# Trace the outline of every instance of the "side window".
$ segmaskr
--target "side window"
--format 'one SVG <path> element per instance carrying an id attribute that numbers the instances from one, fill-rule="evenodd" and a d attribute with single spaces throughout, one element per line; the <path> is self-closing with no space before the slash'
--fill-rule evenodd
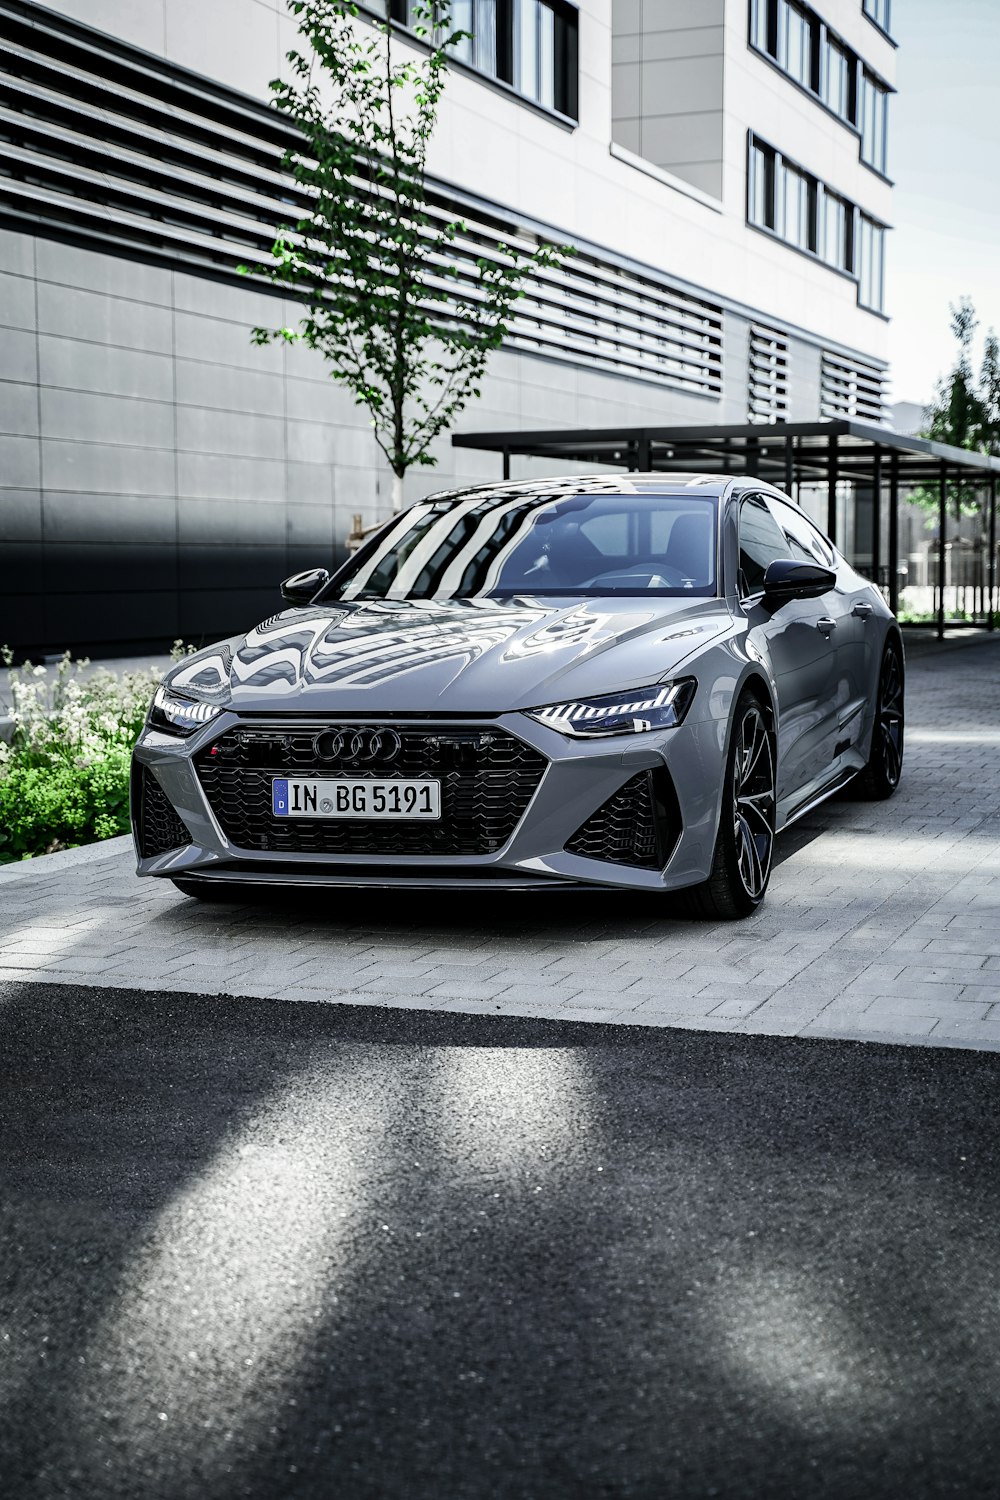
<path id="1" fill-rule="evenodd" d="M 828 567 L 835 567 L 836 559 L 831 545 L 807 517 L 793 506 L 778 500 L 772 500 L 771 504 L 783 530 L 793 556 Z"/>
<path id="2" fill-rule="evenodd" d="M 751 494 L 741 502 L 739 522 L 740 565 L 745 593 L 753 594 L 761 591 L 766 570 L 769 564 L 776 559 L 785 559 L 793 556 L 788 542 L 763 496 Z"/>

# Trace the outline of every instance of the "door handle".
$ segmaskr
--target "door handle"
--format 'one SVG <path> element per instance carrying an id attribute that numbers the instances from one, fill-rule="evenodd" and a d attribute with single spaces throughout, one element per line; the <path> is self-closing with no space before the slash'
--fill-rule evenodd
<path id="1" fill-rule="evenodd" d="M 869 619 L 873 613 L 873 605 L 863 601 L 859 601 L 854 604 L 852 611 L 853 615 L 863 620 Z"/>
<path id="2" fill-rule="evenodd" d="M 828 616 L 822 617 L 816 621 L 816 627 L 828 637 L 829 637 L 836 628 L 837 622 L 832 618 Z"/>

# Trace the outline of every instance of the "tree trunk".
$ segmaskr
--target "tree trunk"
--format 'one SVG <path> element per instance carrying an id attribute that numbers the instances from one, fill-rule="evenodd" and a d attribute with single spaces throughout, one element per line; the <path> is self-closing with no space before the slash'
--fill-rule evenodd
<path id="1" fill-rule="evenodd" d="M 403 508 L 404 488 L 404 476 L 394 473 L 392 483 L 392 510 L 394 514 L 401 512 Z"/>

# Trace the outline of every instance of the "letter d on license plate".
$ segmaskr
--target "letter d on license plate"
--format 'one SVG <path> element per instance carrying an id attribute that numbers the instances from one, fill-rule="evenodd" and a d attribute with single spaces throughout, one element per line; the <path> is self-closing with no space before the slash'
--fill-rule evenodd
<path id="1" fill-rule="evenodd" d="M 275 817 L 321 819 L 440 819 L 440 781 L 412 778 L 338 778 L 272 778 L 272 812 Z"/>

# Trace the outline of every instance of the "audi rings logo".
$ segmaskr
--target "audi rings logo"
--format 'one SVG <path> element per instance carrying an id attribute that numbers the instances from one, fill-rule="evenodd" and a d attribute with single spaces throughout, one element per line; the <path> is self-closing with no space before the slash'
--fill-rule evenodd
<path id="1" fill-rule="evenodd" d="M 396 759 L 402 750 L 402 742 L 396 730 L 380 728 L 323 729 L 314 739 L 313 748 L 317 759 L 324 762 L 348 762 L 356 764 L 390 763 Z"/>

